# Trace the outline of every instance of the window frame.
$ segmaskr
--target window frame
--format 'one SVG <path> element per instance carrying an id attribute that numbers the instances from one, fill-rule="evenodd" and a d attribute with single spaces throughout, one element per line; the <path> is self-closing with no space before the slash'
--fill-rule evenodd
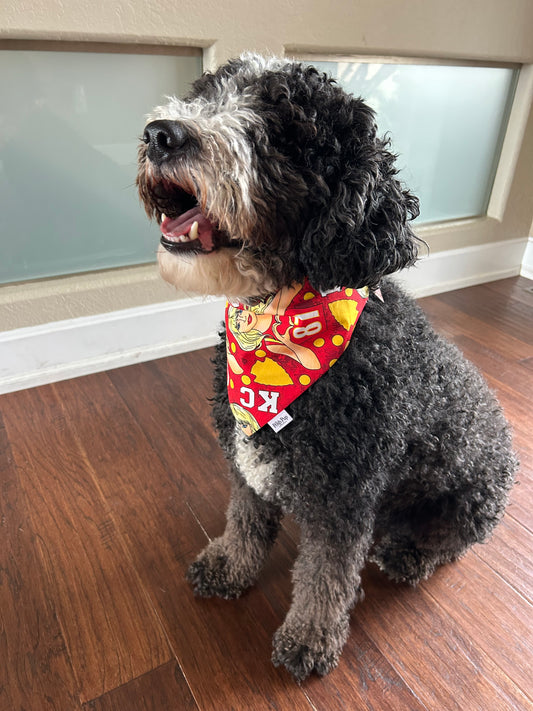
<path id="1" fill-rule="evenodd" d="M 312 63 L 317 61 L 414 65 L 492 68 L 512 69 L 517 72 L 505 128 L 502 139 L 499 155 L 485 214 L 476 216 L 434 221 L 417 225 L 416 230 L 420 235 L 439 236 L 442 232 L 454 227 L 491 220 L 502 223 L 526 127 L 533 90 L 533 65 L 526 65 L 515 62 L 508 62 L 461 59 L 430 56 L 362 54 L 296 52 L 292 55 L 298 60 Z"/>
<path id="2" fill-rule="evenodd" d="M 195 57 L 201 60 L 202 72 L 204 65 L 204 52 L 201 46 L 183 46 L 146 43 L 69 40 L 23 39 L 0 38 L 0 52 L 26 52 L 78 54 L 113 55 L 125 55 L 167 57 Z M 122 270 L 133 270 L 145 267 L 153 267 L 156 263 L 155 253 L 153 259 L 147 260 L 142 255 L 141 260 L 103 266 L 90 265 L 86 268 L 70 271 L 63 271 L 56 273 L 31 275 L 26 278 L 15 278 L 5 281 L 0 281 L 0 288 L 64 279 L 75 278 L 83 275 L 107 273 Z M 144 117 L 139 115 L 139 126 L 141 131 Z M 133 162 L 137 154 L 133 153 Z"/>

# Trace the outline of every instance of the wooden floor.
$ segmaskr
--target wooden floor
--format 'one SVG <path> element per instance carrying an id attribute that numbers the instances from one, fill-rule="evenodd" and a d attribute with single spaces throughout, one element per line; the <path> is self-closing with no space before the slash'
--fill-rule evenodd
<path id="1" fill-rule="evenodd" d="M 169 711 L 358 710 L 502 711 L 508 709 L 533 709 L 533 563 L 533 282 L 515 278 L 424 299 L 421 303 L 439 330 L 452 338 L 485 373 L 513 425 L 522 467 L 507 515 L 491 543 L 471 551 L 462 561 L 441 569 L 417 589 L 390 583 L 371 565 L 364 573 L 366 600 L 353 611 L 350 637 L 338 669 L 325 679 L 314 677 L 299 687 L 285 671 L 270 666 L 271 639 L 290 603 L 290 570 L 296 553 L 297 531 L 289 520 L 256 587 L 238 601 L 195 600 L 183 576 L 188 564 L 208 539 L 222 532 L 228 492 L 224 466 L 209 419 L 210 350 L 200 351 L 0 397 L 0 711 Z"/>

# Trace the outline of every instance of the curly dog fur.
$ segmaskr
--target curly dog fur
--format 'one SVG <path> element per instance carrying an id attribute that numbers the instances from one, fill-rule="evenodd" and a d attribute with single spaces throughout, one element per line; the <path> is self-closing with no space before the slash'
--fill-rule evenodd
<path id="1" fill-rule="evenodd" d="M 511 446 L 511 436 L 499 406 L 479 373 L 456 348 L 435 334 L 419 307 L 387 275 L 416 262 L 417 242 L 408 222 L 418 214 L 418 200 L 400 185 L 388 144 L 377 136 L 373 111 L 313 68 L 297 62 L 246 55 L 200 77 L 185 100 L 174 99 L 152 113 L 140 148 L 138 187 L 148 213 L 162 223 L 163 236 L 158 258 L 162 275 L 175 286 L 200 293 L 224 294 L 248 303 L 307 278 L 315 289 L 381 287 L 383 301 L 371 295 L 349 345 L 336 364 L 287 408 L 294 420 L 277 434 L 266 426 L 248 438 L 238 431 L 228 403 L 224 333 L 216 352 L 214 415 L 222 447 L 231 464 L 232 492 L 224 535 L 209 544 L 187 573 L 197 595 L 234 598 L 254 583 L 277 534 L 282 514 L 291 512 L 301 527 L 301 542 L 293 573 L 293 601 L 283 624 L 273 639 L 273 663 L 285 665 L 300 681 L 313 671 L 324 675 L 335 666 L 348 634 L 350 609 L 361 596 L 360 573 L 367 560 L 374 560 L 391 579 L 415 584 L 431 575 L 437 566 L 457 559 L 472 545 L 486 540 L 503 514 L 517 465 Z M 189 210 L 199 225 L 180 237 L 175 226 Z"/>

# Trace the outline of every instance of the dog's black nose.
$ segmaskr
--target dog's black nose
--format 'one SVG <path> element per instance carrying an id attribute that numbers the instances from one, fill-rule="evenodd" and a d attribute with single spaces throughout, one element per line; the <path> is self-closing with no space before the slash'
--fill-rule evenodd
<path id="1" fill-rule="evenodd" d="M 189 136 L 184 125 L 177 121 L 165 120 L 158 120 L 148 123 L 144 131 L 143 140 L 147 145 L 147 154 L 149 159 L 155 163 L 160 163 L 174 156 L 179 152 L 183 150 L 189 140 Z"/>

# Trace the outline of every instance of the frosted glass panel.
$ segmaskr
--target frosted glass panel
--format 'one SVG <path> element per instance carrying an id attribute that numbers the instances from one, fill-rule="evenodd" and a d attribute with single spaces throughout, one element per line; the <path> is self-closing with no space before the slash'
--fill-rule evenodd
<path id="1" fill-rule="evenodd" d="M 397 154 L 401 180 L 420 198 L 421 212 L 418 222 L 428 222 L 484 215 L 486 211 L 515 86 L 517 70 L 507 68 L 431 65 L 340 62 L 313 62 L 314 65 L 331 74 L 348 91 L 363 98 L 377 113 L 379 135 L 390 132 L 393 150 Z"/>
<path id="2" fill-rule="evenodd" d="M 181 94 L 201 72 L 201 57 L 82 52 L 14 51 L 2 50 L 0 54 L 0 283 L 154 261 L 158 240 L 156 227 L 151 228 L 139 203 L 135 187 L 137 146 L 146 114 L 168 94 Z"/>

